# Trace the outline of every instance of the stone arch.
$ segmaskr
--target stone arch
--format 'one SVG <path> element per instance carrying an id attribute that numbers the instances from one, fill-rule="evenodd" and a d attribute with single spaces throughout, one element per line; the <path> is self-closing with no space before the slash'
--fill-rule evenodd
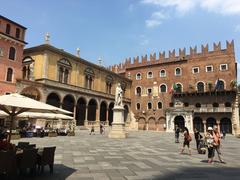
<path id="1" fill-rule="evenodd" d="M 114 102 L 111 102 L 108 107 L 109 107 L 108 110 L 109 108 L 108 113 L 108 118 L 109 124 L 111 127 L 113 120 L 113 112 Z"/>
<path id="2" fill-rule="evenodd" d="M 86 118 L 86 112 L 87 102 L 85 98 L 81 97 L 80 97 L 77 102 L 76 109 L 76 122 L 77 126 L 83 126 L 84 124 L 84 122 Z"/>
<path id="3" fill-rule="evenodd" d="M 124 121 L 125 123 L 128 119 L 129 110 L 128 105 L 124 105 Z"/>
<path id="4" fill-rule="evenodd" d="M 61 101 L 60 97 L 57 93 L 53 92 L 50 92 L 52 93 L 48 94 L 46 101 L 46 103 L 56 107 L 59 107 L 60 109 Z"/>
<path id="5" fill-rule="evenodd" d="M 164 131 L 166 127 L 166 118 L 164 117 L 160 117 L 157 122 L 156 126 L 156 130 L 160 131 Z"/>
<path id="6" fill-rule="evenodd" d="M 36 100 L 40 101 L 41 97 L 41 93 L 40 92 L 36 87 L 30 86 L 25 88 L 21 91 L 21 92 L 20 94 L 31 98 Z"/>
<path id="7" fill-rule="evenodd" d="M 106 122 L 107 118 L 106 120 L 107 116 L 107 103 L 104 101 L 102 101 L 100 105 L 100 115 L 99 113 L 100 118 L 99 116 L 100 121 L 102 121 Z"/>
<path id="8" fill-rule="evenodd" d="M 209 117 L 208 119 L 207 117 L 206 124 L 207 127 L 205 128 L 212 127 L 215 125 L 216 125 L 216 119 L 212 117 Z"/>
<path id="9" fill-rule="evenodd" d="M 155 132 L 156 128 L 156 122 L 155 117 L 149 117 L 148 122 L 148 130 L 154 130 Z"/>
<path id="10" fill-rule="evenodd" d="M 226 133 L 232 133 L 232 123 L 230 118 L 225 117 L 221 119 L 220 122 L 220 131 L 223 132 L 224 131 Z"/>
<path id="11" fill-rule="evenodd" d="M 71 95 L 70 94 L 66 95 L 63 99 L 62 106 L 62 108 L 68 111 L 73 112 L 74 111 L 75 101 L 74 97 Z"/>
<path id="12" fill-rule="evenodd" d="M 201 117 L 194 117 L 193 122 L 193 126 L 194 130 L 195 128 L 200 132 L 204 132 L 204 125 Z"/>
<path id="13" fill-rule="evenodd" d="M 178 126 L 182 131 L 184 129 L 185 125 L 185 120 L 183 116 L 181 115 L 179 115 L 175 117 L 174 120 L 174 128 L 177 124 Z"/>
<path id="14" fill-rule="evenodd" d="M 196 83 L 198 84 L 196 86 L 197 92 L 204 92 L 205 91 L 205 87 L 204 82 L 200 81 Z"/>
<path id="15" fill-rule="evenodd" d="M 88 112 L 87 117 L 88 121 L 96 121 L 96 115 L 97 105 L 97 101 L 95 99 L 91 99 L 88 103 Z"/>
<path id="16" fill-rule="evenodd" d="M 138 130 L 146 130 L 146 119 L 144 117 L 140 117 L 138 121 Z"/>

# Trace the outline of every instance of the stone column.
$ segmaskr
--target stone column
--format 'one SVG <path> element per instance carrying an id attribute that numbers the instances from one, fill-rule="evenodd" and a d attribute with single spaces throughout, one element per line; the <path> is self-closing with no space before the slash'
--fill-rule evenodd
<path id="1" fill-rule="evenodd" d="M 88 110 L 88 106 L 86 106 L 85 116 L 84 125 L 86 128 L 88 125 L 88 116 L 87 118 Z"/>
<path id="2" fill-rule="evenodd" d="M 96 121 L 95 119 L 96 125 L 99 125 L 100 123 L 100 119 L 99 114 L 100 108 L 96 108 Z"/>
<path id="3" fill-rule="evenodd" d="M 109 108 L 107 108 L 106 111 L 106 124 L 104 125 L 108 125 L 109 123 L 108 116 L 109 112 Z"/>
<path id="4" fill-rule="evenodd" d="M 216 122 L 217 124 L 218 130 L 220 133 L 220 120 L 217 120 Z"/>
<path id="5" fill-rule="evenodd" d="M 166 116 L 166 132 L 171 132 L 171 129 L 170 131 L 171 127 L 171 122 L 170 115 L 167 111 Z"/>
<path id="6" fill-rule="evenodd" d="M 76 122 L 76 103 L 74 106 L 73 115 L 73 119 L 74 117 L 72 124 L 73 122 L 73 125 L 74 129 L 72 130 L 74 130 L 77 123 Z"/>
<path id="7" fill-rule="evenodd" d="M 206 120 L 201 121 L 203 122 L 204 128 L 204 133 L 208 132 L 207 131 L 206 122 Z"/>
<path id="8" fill-rule="evenodd" d="M 238 93 L 236 93 L 236 97 L 234 107 L 233 105 L 232 120 L 232 124 L 233 134 L 239 137 L 240 137 L 240 129 L 239 114 L 239 107 L 238 103 L 239 103 L 238 97 Z"/>
<path id="9" fill-rule="evenodd" d="M 48 68 L 48 55 L 46 51 L 44 52 L 43 61 L 43 70 L 42 68 L 43 76 L 42 74 L 43 78 L 47 78 Z"/>

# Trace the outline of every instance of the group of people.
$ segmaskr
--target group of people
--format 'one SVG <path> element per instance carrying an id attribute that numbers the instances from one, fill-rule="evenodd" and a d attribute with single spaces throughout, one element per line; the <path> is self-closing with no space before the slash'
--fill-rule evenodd
<path id="1" fill-rule="evenodd" d="M 218 126 L 214 125 L 213 127 L 208 127 L 207 132 L 203 137 L 200 133 L 195 127 L 194 131 L 194 135 L 196 142 L 196 146 L 199 154 L 200 153 L 205 154 L 205 148 L 207 148 L 208 152 L 208 163 L 213 163 L 213 159 L 215 155 L 215 151 L 217 153 L 219 160 L 221 163 L 225 163 L 222 158 L 221 147 L 221 137 L 220 133 L 218 129 Z M 190 156 L 191 154 L 190 143 L 192 140 L 192 138 L 187 127 L 184 127 L 183 132 L 183 138 L 184 136 L 183 144 L 182 148 L 180 152 L 181 154 L 184 152 L 185 148 L 186 145 Z M 176 124 L 175 131 L 175 142 L 179 144 L 180 129 Z"/>

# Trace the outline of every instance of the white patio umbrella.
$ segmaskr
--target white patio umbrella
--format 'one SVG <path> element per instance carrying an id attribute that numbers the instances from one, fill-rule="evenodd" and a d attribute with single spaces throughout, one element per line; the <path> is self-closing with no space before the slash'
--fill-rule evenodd
<path id="1" fill-rule="evenodd" d="M 41 102 L 35 100 L 19 94 L 15 93 L 14 94 L 4 95 L 0 96 L 0 109 L 9 115 L 11 123 L 10 128 L 10 132 L 8 141 L 10 142 L 11 138 L 11 134 L 12 130 L 13 122 L 18 115 L 25 112 L 29 111 L 33 112 L 50 113 L 69 114 L 73 113 L 68 111 L 67 111 Z"/>

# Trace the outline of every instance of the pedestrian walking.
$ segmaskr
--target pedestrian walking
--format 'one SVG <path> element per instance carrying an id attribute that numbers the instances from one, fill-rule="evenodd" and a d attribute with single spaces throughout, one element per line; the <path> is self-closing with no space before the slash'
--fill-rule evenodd
<path id="1" fill-rule="evenodd" d="M 104 130 L 104 125 L 102 124 L 100 124 L 100 134 L 103 134 L 101 135 L 105 134 L 105 130 L 104 132 L 105 128 Z"/>
<path id="2" fill-rule="evenodd" d="M 192 139 L 191 134 L 190 136 L 189 131 L 187 127 L 184 127 L 184 132 L 183 133 L 184 139 L 183 146 L 180 153 L 183 154 L 184 150 L 185 150 L 185 146 L 187 146 L 188 147 L 189 155 L 191 155 L 190 144 L 190 143 Z"/>
<path id="3" fill-rule="evenodd" d="M 199 149 L 199 145 L 201 138 L 202 140 L 202 135 L 200 133 L 197 129 L 197 128 L 194 129 L 194 133 L 196 144 L 197 151 Z"/>
<path id="4" fill-rule="evenodd" d="M 94 125 L 92 125 L 90 133 L 91 136 L 92 134 L 92 132 L 94 136 L 95 134 Z"/>
<path id="5" fill-rule="evenodd" d="M 206 141 L 208 150 L 208 163 L 212 163 L 213 162 L 214 154 L 214 140 L 213 133 L 213 129 L 212 127 L 208 127 L 207 131 L 208 130 L 206 135 L 205 136 Z"/>
<path id="6" fill-rule="evenodd" d="M 179 143 L 179 138 L 180 130 L 177 124 L 175 127 L 175 143 Z"/>
<path id="7" fill-rule="evenodd" d="M 214 125 L 213 130 L 214 144 L 214 150 L 217 152 L 219 160 L 221 163 L 225 163 L 223 160 L 221 151 L 220 147 L 221 149 L 221 142 L 220 144 L 221 136 L 219 132 L 218 127 L 217 125 Z"/>

